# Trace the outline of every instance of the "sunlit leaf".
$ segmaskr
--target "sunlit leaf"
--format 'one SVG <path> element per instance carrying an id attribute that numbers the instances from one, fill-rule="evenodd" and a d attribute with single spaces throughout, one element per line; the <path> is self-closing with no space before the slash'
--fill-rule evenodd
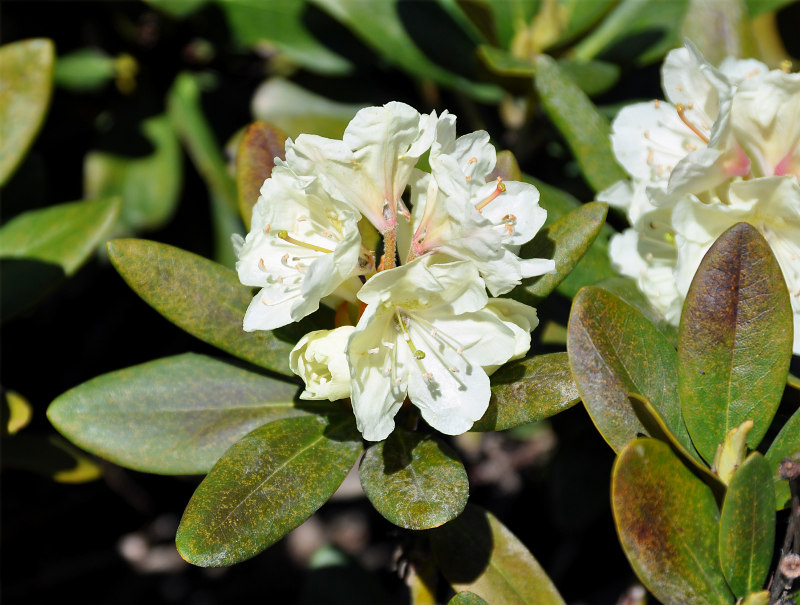
<path id="1" fill-rule="evenodd" d="M 563 71 L 555 60 L 546 55 L 539 55 L 536 60 L 536 73 L 535 84 L 545 110 L 566 141 L 575 157 L 588 184 L 597 192 L 628 176 L 615 161 L 609 136 L 610 127 L 607 119 L 599 113 L 597 109 L 575 83 Z"/>
<path id="2" fill-rule="evenodd" d="M 573 379 L 566 353 L 554 353 L 531 357 L 526 359 L 505 364 L 491 376 L 492 394 L 488 409 L 482 418 L 473 425 L 471 431 L 485 431 L 504 430 L 550 417 L 571 407 L 579 401 L 580 396 Z"/>
<path id="3" fill-rule="evenodd" d="M 792 354 L 792 314 L 789 297 L 780 268 L 766 241 L 756 229 L 745 223 L 739 223 L 721 235 L 704 257 L 688 291 L 680 323 L 678 346 L 679 353 L 678 376 L 684 420 L 697 449 L 707 462 L 712 463 L 717 447 L 731 429 L 749 419 L 755 422 L 746 442 L 754 449 L 766 433 L 781 399 Z"/>
<path id="4" fill-rule="evenodd" d="M 466 472 L 456 453 L 444 443 L 433 437 L 397 428 L 386 440 L 373 445 L 366 451 L 359 468 L 361 483 L 365 493 L 376 509 L 387 519 L 396 525 L 409 529 L 418 530 L 437 527 L 455 518 L 465 509 L 469 493 L 469 486 Z"/>
<path id="5" fill-rule="evenodd" d="M 398 14 L 398 0 L 385 0 L 378 2 L 359 0 L 312 0 L 313 4 L 317 5 L 339 21 L 371 47 L 386 61 L 407 71 L 417 77 L 437 82 L 457 89 L 482 102 L 498 102 L 502 97 L 502 90 L 493 84 L 483 83 L 442 67 L 438 64 L 431 61 L 410 36 Z M 422 22 L 418 18 L 415 23 L 439 29 L 437 35 L 441 35 L 442 23 Z M 414 9 L 414 3 L 407 3 L 406 8 Z M 461 54 L 461 59 L 466 61 L 472 58 Z"/>
<path id="6" fill-rule="evenodd" d="M 527 304 L 536 306 L 553 291 L 573 269 L 591 246 L 604 224 L 608 209 L 608 205 L 598 202 L 591 202 L 581 206 L 565 215 L 548 224 L 540 230 L 532 241 L 524 245 L 520 251 L 520 258 L 551 258 L 555 260 L 556 271 L 534 278 L 525 279 L 520 287 L 514 290 L 513 297 Z"/>
<path id="7" fill-rule="evenodd" d="M 97 151 L 91 152 L 86 156 L 84 164 L 84 189 L 87 197 L 92 198 L 119 195 L 124 200 L 119 220 L 123 226 L 134 230 L 153 229 L 163 226 L 172 216 L 178 203 L 182 178 L 182 155 L 179 143 L 166 114 L 145 120 L 140 128 L 155 150 L 151 155 L 141 158 L 130 158 Z"/>
<path id="8" fill-rule="evenodd" d="M 283 419 L 265 425 L 253 431 L 232 446 L 216 464 L 195 492 L 186 509 L 177 532 L 176 541 L 181 557 L 196 565 L 210 567 L 230 565 L 252 557 L 270 546 L 300 524 L 322 505 L 340 485 L 362 451 L 361 439 L 351 412 L 326 418 L 319 416 Z"/>
<path id="9" fill-rule="evenodd" d="M 273 46 L 289 60 L 311 71 L 334 75 L 348 73 L 352 67 L 349 61 L 334 52 L 314 37 L 306 27 L 303 16 L 308 4 L 305 0 L 286 0 L 266 2 L 259 0 L 216 0 L 228 19 L 231 30 L 239 43 L 249 47 L 265 44 Z"/>
<path id="10" fill-rule="evenodd" d="M 718 555 L 719 513 L 712 491 L 685 467 L 672 452 L 668 445 L 658 440 L 644 438 L 630 441 L 620 453 L 614 466 L 612 480 L 612 508 L 621 545 L 636 574 L 654 596 L 662 602 L 731 605 L 734 600 L 721 570 Z"/>
<path id="11" fill-rule="evenodd" d="M 236 273 L 212 261 L 171 246 L 145 240 L 119 239 L 108 243 L 108 252 L 111 262 L 130 287 L 152 307 L 174 324 L 200 339 L 244 360 L 283 374 L 292 375 L 288 367 L 288 357 L 294 343 L 284 341 L 267 331 L 244 332 L 242 326 L 244 315 L 252 297 L 251 289 L 241 284 Z"/>
<path id="12" fill-rule="evenodd" d="M 719 555 L 723 572 L 734 594 L 741 598 L 764 587 L 770 566 L 775 535 L 775 494 L 771 488 L 772 480 L 769 465 L 761 454 L 753 452 L 736 472 L 728 488 L 722 508 L 720 522 Z"/>
<path id="13" fill-rule="evenodd" d="M 269 378 L 205 356 L 186 354 L 157 360 L 99 376 L 60 395 L 48 408 L 48 418 L 60 432 L 85 450 L 132 469 L 161 474 L 205 474 L 230 445 L 257 427 L 280 418 L 303 415 L 309 413 L 295 406 L 296 385 Z"/>
<path id="14" fill-rule="evenodd" d="M 468 506 L 461 516 L 430 533 L 435 558 L 441 571 L 455 592 L 468 591 L 495 605 L 563 605 L 563 600 L 550 579 L 525 546 L 503 525 L 490 513 L 474 506 Z"/>
<path id="15" fill-rule="evenodd" d="M 245 131 L 239 144 L 236 159 L 236 178 L 238 193 L 239 209 L 246 228 L 249 230 L 253 207 L 259 198 L 261 187 L 266 179 L 271 175 L 275 158 L 285 159 L 285 148 L 286 135 L 282 132 L 269 124 L 259 121 L 249 125 Z"/>
<path id="16" fill-rule="evenodd" d="M 778 474 L 779 467 L 782 461 L 800 453 L 800 409 L 797 409 L 787 421 L 773 441 L 765 455 L 775 487 L 777 508 L 780 510 L 789 506 L 791 495 L 787 480 L 781 478 Z"/>
<path id="17" fill-rule="evenodd" d="M 6 182 L 24 156 L 42 125 L 49 105 L 52 92 L 52 80 L 55 49 L 52 41 L 48 39 L 29 39 L 4 45 L 0 49 L 0 139 L 0 186 Z"/>
<path id="18" fill-rule="evenodd" d="M 4 419 L 5 425 L 2 430 L 13 436 L 14 435 L 29 424 L 33 416 L 33 409 L 28 400 L 18 393 L 9 390 L 5 392 L 5 402 L 7 406 L 7 418 L 4 413 Z"/>
<path id="19" fill-rule="evenodd" d="M 646 430 L 631 407 L 628 397 L 629 393 L 641 394 L 660 414 L 669 430 L 690 454 L 695 455 L 694 448 L 684 425 L 678 398 L 675 351 L 663 336 L 640 312 L 610 293 L 597 287 L 586 287 L 581 290 L 573 301 L 569 322 L 567 347 L 573 374 L 583 401 L 593 421 L 604 438 L 615 451 L 619 452 L 627 443 Z"/>
<path id="20" fill-rule="evenodd" d="M 252 101 L 252 111 L 256 119 L 275 125 L 292 138 L 304 133 L 310 133 L 329 138 L 341 139 L 347 125 L 363 105 L 337 102 L 307 90 L 288 80 L 278 77 L 272 77 L 257 88 Z"/>

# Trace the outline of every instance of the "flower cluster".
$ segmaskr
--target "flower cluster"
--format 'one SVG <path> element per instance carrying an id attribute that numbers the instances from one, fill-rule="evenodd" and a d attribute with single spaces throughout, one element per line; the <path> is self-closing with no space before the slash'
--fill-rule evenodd
<path id="1" fill-rule="evenodd" d="M 662 82 L 667 101 L 639 103 L 623 108 L 613 123 L 611 139 L 617 160 L 633 179 L 619 182 L 600 194 L 599 198 L 626 211 L 632 227 L 611 240 L 610 258 L 618 271 L 636 280 L 640 289 L 674 326 L 679 322 L 682 304 L 700 261 L 715 239 L 732 225 L 743 220 L 755 226 L 770 244 L 785 277 L 794 313 L 794 354 L 800 354 L 800 139 L 800 74 L 770 69 L 758 61 L 727 58 L 716 69 L 687 41 L 685 47 L 669 52 L 662 67 Z"/>
<path id="2" fill-rule="evenodd" d="M 554 270 L 553 260 L 519 258 L 520 246 L 533 238 L 546 219 L 536 188 L 525 183 L 491 178 L 497 157 L 485 131 L 456 137 L 455 115 L 421 114 L 402 102 L 359 110 L 340 141 L 304 134 L 286 143 L 286 162 L 278 161 L 254 208 L 251 229 L 245 240 L 235 238 L 238 276 L 244 284 L 260 288 L 244 317 L 244 330 L 271 330 L 299 320 L 318 309 L 320 302 L 340 310 L 350 305 L 359 312 L 358 323 L 305 334 L 290 355 L 290 368 L 306 382 L 302 398 L 334 400 L 350 396 L 359 429 L 367 440 L 385 439 L 394 428 L 394 417 L 408 396 L 431 426 L 446 434 L 461 434 L 485 413 L 490 397 L 488 374 L 506 361 L 524 356 L 530 345 L 530 332 L 538 323 L 535 309 L 509 299 L 489 298 L 509 292 L 524 279 Z M 370 228 L 367 221 L 382 235 L 383 255 L 365 245 L 361 234 Z M 430 173 L 415 167 L 427 152 Z"/>

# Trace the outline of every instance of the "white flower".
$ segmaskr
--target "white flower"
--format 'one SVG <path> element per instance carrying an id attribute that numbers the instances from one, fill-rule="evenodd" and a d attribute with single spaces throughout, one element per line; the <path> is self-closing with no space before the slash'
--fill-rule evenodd
<path id="1" fill-rule="evenodd" d="M 243 242 L 239 239 L 234 243 L 238 256 L 236 267 L 240 280 L 243 284 L 262 288 L 250 304 L 244 318 L 243 326 L 245 331 L 274 329 L 299 320 L 317 309 L 321 298 L 336 293 L 347 297 L 349 289 L 341 286 L 349 279 L 357 279 L 356 275 L 370 270 L 370 256 L 362 254 L 356 213 L 346 205 L 336 202 L 319 189 L 312 179 L 300 179 L 284 165 L 279 163 L 261 188 L 261 195 L 253 211 L 251 231 Z"/>
<path id="2" fill-rule="evenodd" d="M 506 298 L 490 298 L 483 309 L 498 318 L 513 332 L 515 339 L 514 351 L 507 361 L 524 358 L 531 346 L 531 332 L 535 329 L 539 322 L 536 309 L 512 299 Z M 496 365 L 493 366 L 483 366 L 484 371 L 489 375 L 493 374 L 500 366 Z"/>
<path id="3" fill-rule="evenodd" d="M 495 166 L 496 154 L 486 131 L 478 131 L 455 139 L 455 117 L 445 112 L 438 121 L 435 138 L 430 151 L 431 175 L 417 171 L 411 184 L 415 231 L 410 244 L 412 258 L 436 251 L 475 263 L 490 292 L 497 295 L 510 291 L 524 279 L 555 270 L 554 260 L 549 259 L 521 259 L 517 256 L 520 246 L 533 238 L 546 220 L 546 211 L 538 205 L 539 193 L 532 185 L 515 181 L 485 181 Z"/>
<path id="4" fill-rule="evenodd" d="M 344 326 L 331 330 L 319 330 L 308 333 L 299 341 L 290 354 L 290 369 L 304 380 L 306 388 L 300 395 L 300 399 L 327 399 L 333 401 L 350 396 L 350 374 L 346 356 L 346 350 L 348 339 L 355 328 L 351 326 Z"/>
<path id="5" fill-rule="evenodd" d="M 301 134 L 295 141 L 286 140 L 286 160 L 297 174 L 318 177 L 324 188 L 337 200 L 350 205 L 364 215 L 382 234 L 391 231 L 397 223 L 397 214 L 409 215 L 401 199 L 414 166 L 431 144 L 436 115 L 421 115 L 410 106 L 396 101 L 380 107 L 371 107 L 360 110 L 346 128 L 343 140 L 334 140 L 312 135 Z"/>
<path id="6" fill-rule="evenodd" d="M 365 439 L 376 441 L 386 438 L 393 429 L 395 416 L 407 395 L 431 427 L 447 434 L 458 434 L 466 431 L 485 413 L 490 397 L 489 379 L 482 367 L 502 364 L 517 352 L 517 334 L 486 307 L 487 297 L 484 284 L 473 264 L 463 261 L 437 263 L 438 257 L 430 255 L 398 268 L 377 273 L 364 285 L 358 297 L 368 304 L 349 341 L 347 354 L 351 373 L 351 398 L 358 426 Z"/>

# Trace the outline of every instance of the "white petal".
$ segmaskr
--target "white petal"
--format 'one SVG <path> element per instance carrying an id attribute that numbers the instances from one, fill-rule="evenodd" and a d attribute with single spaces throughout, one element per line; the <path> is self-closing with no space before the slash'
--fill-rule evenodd
<path id="1" fill-rule="evenodd" d="M 308 333 L 299 341 L 290 354 L 290 369 L 304 380 L 306 387 L 300 398 L 313 400 L 326 399 L 333 401 L 350 396 L 350 374 L 346 356 L 347 341 L 355 328 L 351 326 L 344 326 L 331 330 L 321 330 Z"/>

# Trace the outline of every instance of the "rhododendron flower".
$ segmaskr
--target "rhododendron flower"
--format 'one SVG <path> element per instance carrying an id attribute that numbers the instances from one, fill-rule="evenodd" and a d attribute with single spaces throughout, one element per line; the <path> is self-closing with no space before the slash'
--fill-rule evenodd
<path id="1" fill-rule="evenodd" d="M 300 179 L 284 165 L 277 165 L 262 187 L 260 197 L 253 210 L 251 229 L 243 243 L 240 238 L 235 241 L 238 259 L 236 267 L 240 280 L 243 284 L 262 288 L 252 301 L 245 315 L 243 325 L 245 331 L 274 329 L 299 320 L 317 309 L 322 298 L 338 290 L 346 295 L 348 288 L 339 288 L 345 281 L 370 269 L 371 257 L 362 252 L 357 224 L 358 216 L 351 208 L 332 199 L 317 187 L 312 179 Z"/>
<path id="2" fill-rule="evenodd" d="M 358 296 L 367 306 L 350 339 L 347 355 L 351 370 L 352 403 L 358 426 L 365 439 L 376 441 L 386 438 L 393 429 L 395 416 L 407 395 L 431 426 L 447 435 L 466 432 L 485 412 L 490 398 L 489 378 L 482 367 L 503 364 L 516 353 L 517 337 L 514 331 L 486 307 L 488 300 L 483 282 L 474 265 L 466 261 L 438 262 L 437 256 L 432 255 L 375 275 L 362 288 Z"/>
<path id="3" fill-rule="evenodd" d="M 313 400 L 326 399 L 333 401 L 350 396 L 350 375 L 346 355 L 347 342 L 353 331 L 354 326 L 344 326 L 331 330 L 319 330 L 311 332 L 302 337 L 290 354 L 290 369 L 304 380 L 306 389 L 301 393 L 300 398 Z"/>
<path id="4" fill-rule="evenodd" d="M 431 175 L 417 171 L 411 184 L 414 215 L 414 233 L 410 245 L 410 258 L 436 251 L 474 262 L 492 295 L 504 294 L 522 282 L 522 278 L 540 275 L 555 270 L 554 260 L 548 259 L 522 259 L 517 255 L 521 245 L 531 240 L 542 226 L 546 218 L 546 211 L 538 205 L 539 194 L 535 187 L 526 183 L 500 180 L 487 182 L 487 177 L 495 169 L 496 153 L 485 130 L 455 138 L 455 116 L 444 114 L 439 120 L 430 153 Z"/>

